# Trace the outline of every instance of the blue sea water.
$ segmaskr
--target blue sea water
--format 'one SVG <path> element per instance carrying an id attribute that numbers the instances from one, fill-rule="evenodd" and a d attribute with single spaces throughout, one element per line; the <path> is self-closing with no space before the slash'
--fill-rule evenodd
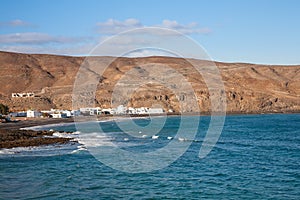
<path id="1" fill-rule="evenodd" d="M 210 153 L 205 158 L 201 159 L 197 156 L 210 121 L 210 117 L 201 117 L 198 133 L 188 150 L 178 159 L 166 168 L 146 173 L 128 173 L 113 169 L 101 163 L 84 148 L 79 148 L 77 143 L 30 148 L 18 148 L 11 150 L 2 149 L 0 156 L 0 199 L 300 199 L 300 114 L 270 114 L 266 115 L 239 115 L 227 116 L 223 130 L 218 142 Z M 134 138 L 123 133 L 113 121 L 102 122 L 102 126 L 115 144 L 119 145 L 126 150 L 134 152 L 145 152 L 161 148 L 168 144 L 167 136 L 174 136 L 180 121 L 180 117 L 168 117 L 164 127 L 159 134 L 160 138 Z M 55 130 L 75 131 L 75 125 L 50 127 Z M 149 123 L 148 119 L 135 119 L 135 123 L 145 127 Z M 130 143 L 139 144 L 131 146 Z"/>

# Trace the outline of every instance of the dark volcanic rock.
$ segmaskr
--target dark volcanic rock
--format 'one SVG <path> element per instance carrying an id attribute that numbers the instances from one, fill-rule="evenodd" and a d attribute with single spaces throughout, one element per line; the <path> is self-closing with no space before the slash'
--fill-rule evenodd
<path id="1" fill-rule="evenodd" d="M 36 146 L 52 144 L 59 143 L 66 143 L 70 141 L 70 138 L 64 138 L 44 137 L 45 136 L 52 136 L 54 132 L 50 131 L 43 131 L 23 130 L 14 130 L 0 129 L 0 148 L 6 148 L 21 147 Z"/>

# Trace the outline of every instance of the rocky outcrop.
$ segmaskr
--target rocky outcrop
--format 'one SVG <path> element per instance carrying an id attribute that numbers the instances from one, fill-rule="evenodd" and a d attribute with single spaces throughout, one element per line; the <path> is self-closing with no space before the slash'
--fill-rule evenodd
<path id="1" fill-rule="evenodd" d="M 47 137 L 44 136 L 52 136 L 54 132 L 50 131 L 43 131 L 23 130 L 16 130 L 0 129 L 0 148 L 4 148 L 23 147 L 36 146 L 53 144 L 60 143 L 66 143 L 70 141 L 70 138 Z"/>
<path id="2" fill-rule="evenodd" d="M 84 57 L 75 57 L 48 55 L 37 55 L 0 52 L 0 63 L 1 67 L 0 76 L 0 103 L 6 104 L 13 110 L 17 110 L 36 109 L 40 110 L 54 108 L 72 109 L 72 97 L 74 81 L 80 65 L 84 63 Z M 227 113 L 256 113 L 279 112 L 300 112 L 300 66 L 284 66 L 262 65 L 242 63 L 227 63 L 215 62 L 220 72 L 225 88 L 227 108 Z M 102 75 L 98 74 L 94 69 L 86 69 L 87 73 L 92 77 L 96 77 L 99 81 L 95 95 L 95 106 L 107 107 L 111 107 L 111 98 L 116 85 L 127 73 L 133 69 L 137 71 L 140 77 L 146 77 L 150 74 L 149 70 L 138 67 L 148 63 L 158 66 L 164 65 L 174 69 L 162 75 L 176 79 L 177 83 L 181 83 L 181 79 L 176 78 L 175 72 L 180 74 L 192 85 L 200 108 L 202 112 L 210 112 L 210 100 L 211 96 L 201 74 L 195 72 L 195 69 L 191 66 L 190 61 L 203 67 L 204 71 L 207 65 L 207 61 L 165 57 L 125 58 L 98 57 L 97 60 L 100 65 L 106 65 L 109 61 L 114 60 L 105 71 Z M 141 85 L 131 96 L 125 105 L 135 107 L 150 106 L 155 104 L 159 104 L 166 110 L 171 109 L 175 111 L 180 111 L 180 99 L 185 97 L 176 96 L 171 84 L 169 88 L 159 84 L 150 82 L 147 84 Z M 10 94 L 14 92 L 35 92 L 35 97 L 23 99 L 12 98 Z M 162 76 L 161 71 L 158 70 L 156 76 Z M 209 74 L 213 78 L 216 74 Z"/>

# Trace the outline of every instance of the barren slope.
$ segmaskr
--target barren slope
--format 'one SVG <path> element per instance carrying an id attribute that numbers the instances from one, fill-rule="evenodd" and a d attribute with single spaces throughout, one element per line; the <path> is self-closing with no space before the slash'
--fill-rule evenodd
<path id="1" fill-rule="evenodd" d="M 72 109 L 72 93 L 74 81 L 79 68 L 85 58 L 81 57 L 75 57 L 48 55 L 36 55 L 0 52 L 0 64 L 1 68 L 0 73 L 0 102 L 7 104 L 13 110 L 63 108 L 68 109 Z M 227 102 L 227 111 L 231 113 L 251 113 L 274 112 L 300 112 L 300 66 L 271 66 L 240 63 L 221 63 L 217 62 L 225 87 Z M 196 72 L 189 62 L 197 63 L 204 68 L 207 66 L 207 62 L 198 60 L 186 60 L 178 58 L 162 57 L 149 57 L 145 58 L 118 58 L 108 67 L 102 77 L 91 68 L 86 68 L 86 73 L 99 79 L 96 95 L 95 106 L 111 107 L 111 95 L 115 85 L 119 81 L 133 69 L 137 71 L 141 77 L 147 77 L 151 73 L 156 76 L 164 76 L 179 83 L 181 83 L 175 72 L 179 73 L 184 78 L 190 82 L 195 92 L 201 111 L 206 112 L 210 111 L 210 96 L 205 83 L 200 74 Z M 179 110 L 179 100 L 171 89 L 156 83 L 149 83 L 138 88 L 134 93 L 131 99 L 127 102 L 127 106 L 150 106 L 154 104 L 159 104 L 167 109 Z M 139 66 L 149 63 L 155 67 L 165 65 L 177 71 L 170 70 L 166 72 L 159 70 L 155 73 L 150 70 L 139 68 Z M 34 92 L 37 97 L 31 98 L 11 98 L 12 92 Z M 102 65 L 106 65 L 114 58 L 108 57 L 96 57 L 97 61 Z M 216 74 L 211 74 L 212 78 Z"/>

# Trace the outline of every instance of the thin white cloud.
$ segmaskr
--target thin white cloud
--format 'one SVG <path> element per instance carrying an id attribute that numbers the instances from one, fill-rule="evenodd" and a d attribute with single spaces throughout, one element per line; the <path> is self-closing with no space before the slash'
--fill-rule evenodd
<path id="1" fill-rule="evenodd" d="M 0 51 L 16 52 L 23 53 L 44 54 L 48 54 L 67 55 L 80 56 L 84 56 L 88 55 L 90 51 L 94 48 L 95 44 L 91 43 L 84 43 L 86 44 L 74 45 L 53 46 L 47 46 L 47 47 L 39 45 L 6 45 L 0 46 Z"/>
<path id="2" fill-rule="evenodd" d="M 206 34 L 211 32 L 211 29 L 201 27 L 196 23 L 180 24 L 178 21 L 164 20 L 159 24 L 153 26 L 154 28 L 150 28 L 142 24 L 139 20 L 132 18 L 121 21 L 111 19 L 97 24 L 97 29 L 100 34 L 98 37 L 75 37 L 51 35 L 46 33 L 33 32 L 29 32 L 5 34 L 0 34 L 0 50 L 29 53 L 44 53 L 70 55 L 89 55 L 92 49 L 101 43 L 100 51 L 93 52 L 98 55 L 107 55 L 136 57 L 157 55 L 172 56 L 172 55 L 160 50 L 157 51 L 149 48 L 159 46 L 163 44 L 165 48 L 172 47 L 176 40 L 184 35 L 179 34 L 178 32 L 185 34 Z M 14 20 L 9 22 L 11 23 L 5 22 L 6 26 L 26 26 L 27 23 L 21 20 Z M 141 28 L 134 31 L 119 35 L 117 33 L 136 28 Z M 185 48 L 183 43 L 179 48 Z M 0 28 L 3 24 L 4 22 L 0 22 Z"/>
<path id="3" fill-rule="evenodd" d="M 74 43 L 79 42 L 84 39 L 82 38 L 76 38 L 57 36 L 52 36 L 48 34 L 43 33 L 29 32 L 25 32 L 27 33 L 22 33 L 4 34 L 0 35 L 0 43 L 5 44 L 43 44 L 56 43 L 60 44 L 69 43 Z"/>
<path id="4" fill-rule="evenodd" d="M 8 21 L 4 21 L 0 22 L 0 27 L 27 27 L 34 26 L 30 23 L 19 19 L 15 19 L 15 20 Z"/>
<path id="5" fill-rule="evenodd" d="M 105 22 L 100 22 L 96 24 L 98 32 L 104 34 L 114 34 L 118 33 L 131 29 L 143 27 L 139 20 L 133 18 L 129 18 L 124 21 L 120 21 L 112 19 L 109 19 Z"/>
<path id="6" fill-rule="evenodd" d="M 96 24 L 97 28 L 97 31 L 102 34 L 109 34 L 107 35 L 117 34 L 121 32 L 137 28 L 148 27 L 144 25 L 138 20 L 133 18 L 130 18 L 123 21 L 113 20 L 115 19 L 110 19 L 105 22 L 100 22 Z M 166 19 L 159 24 L 155 25 L 151 25 L 151 26 L 164 28 L 175 30 L 183 34 L 208 34 L 212 32 L 213 31 L 209 28 L 205 27 L 199 27 L 199 26 L 196 22 L 192 22 L 188 24 L 181 24 L 174 20 L 170 20 Z"/>
<path id="7" fill-rule="evenodd" d="M 208 28 L 205 27 L 199 28 L 198 24 L 195 22 L 190 23 L 185 25 L 186 24 L 181 24 L 174 20 L 163 20 L 161 25 L 158 25 L 158 27 L 167 28 L 178 31 L 184 34 L 207 34 L 212 32 L 212 30 Z"/>
<path id="8" fill-rule="evenodd" d="M 109 40 L 109 44 L 111 45 L 126 46 L 137 43 L 139 44 L 143 44 L 145 45 L 149 44 L 149 41 L 144 38 L 140 36 L 140 35 L 145 32 L 142 32 L 138 34 L 135 33 L 139 33 L 136 30 L 133 34 L 137 34 L 135 36 L 134 38 L 130 33 L 128 34 L 120 35 L 116 35 L 116 37 L 112 36 L 104 36 L 99 38 L 98 42 L 101 43 L 106 42 L 104 41 Z"/>

